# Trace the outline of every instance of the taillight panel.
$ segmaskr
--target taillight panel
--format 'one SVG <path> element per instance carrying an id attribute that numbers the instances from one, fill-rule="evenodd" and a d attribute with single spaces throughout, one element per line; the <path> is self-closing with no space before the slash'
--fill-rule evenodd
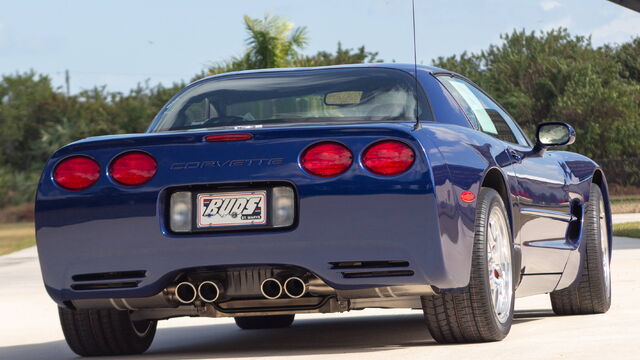
<path id="1" fill-rule="evenodd" d="M 130 151 L 116 157 L 111 163 L 109 167 L 109 175 L 116 183 L 127 186 L 139 186 L 149 181 L 156 174 L 157 168 L 157 161 L 150 155 L 141 151 Z"/>
<path id="2" fill-rule="evenodd" d="M 362 168 L 375 175 L 388 177 L 399 175 L 409 170 L 415 161 L 415 151 L 406 143 L 396 140 L 381 140 L 369 145 L 360 153 L 360 164 Z M 309 146 L 302 153 L 300 159 L 300 165 L 309 174 L 320 177 L 333 177 L 346 172 L 353 162 L 353 156 L 351 150 L 346 146 L 340 143 L 332 141 L 324 141 Z"/>
<path id="3" fill-rule="evenodd" d="M 55 166 L 52 176 L 55 183 L 66 190 L 79 191 L 87 188 L 94 184 L 100 177 L 100 166 L 96 161 L 86 156 L 78 155 L 64 159 Z"/>

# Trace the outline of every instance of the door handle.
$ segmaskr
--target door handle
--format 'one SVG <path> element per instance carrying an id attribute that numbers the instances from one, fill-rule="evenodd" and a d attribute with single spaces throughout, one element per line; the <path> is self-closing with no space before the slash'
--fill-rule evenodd
<path id="1" fill-rule="evenodd" d="M 522 153 L 518 151 L 513 149 L 509 149 L 509 152 L 512 158 L 517 162 L 521 162 L 522 158 L 523 158 L 523 154 Z"/>

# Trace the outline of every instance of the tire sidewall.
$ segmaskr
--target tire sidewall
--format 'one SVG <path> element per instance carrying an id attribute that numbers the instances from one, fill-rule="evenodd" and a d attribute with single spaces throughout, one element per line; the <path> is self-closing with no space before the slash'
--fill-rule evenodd
<path id="1" fill-rule="evenodd" d="M 501 197 L 495 190 L 487 188 L 482 188 L 478 199 L 476 221 L 482 221 L 482 227 L 476 227 L 474 243 L 474 251 L 471 280 L 483 284 L 476 290 L 481 290 L 479 296 L 483 306 L 486 306 L 493 320 L 494 331 L 506 337 L 511 327 L 513 319 L 515 299 L 515 279 L 516 269 L 512 268 L 511 275 L 512 293 L 509 310 L 509 315 L 504 322 L 500 322 L 495 311 L 491 296 L 487 254 L 488 240 L 488 229 L 489 217 L 492 210 L 497 207 L 502 213 L 507 224 L 507 229 L 509 240 L 509 254 L 512 266 L 514 265 L 513 256 L 513 241 L 509 218 L 503 201 Z"/>
<path id="2" fill-rule="evenodd" d="M 597 270 L 595 274 L 591 273 L 590 276 L 597 275 L 600 284 L 602 285 L 600 291 L 606 302 L 605 307 L 606 307 L 605 311 L 609 309 L 611 304 L 611 298 L 612 284 L 611 279 L 605 279 L 606 276 L 602 262 L 604 256 L 609 256 L 609 266 L 610 268 L 610 262 L 611 242 L 609 242 L 609 229 L 604 229 L 607 235 L 605 239 L 602 238 L 600 219 L 600 211 L 605 211 L 605 226 L 610 226 L 606 214 L 606 209 L 601 209 L 601 200 L 604 205 L 604 201 L 602 193 L 600 189 L 597 185 L 591 185 L 590 194 L 590 201 L 594 202 L 589 215 L 591 224 L 596 227 L 592 231 L 596 236 L 592 237 L 586 240 L 593 242 L 591 248 L 596 250 L 597 256 L 596 255 L 597 264 L 588 264 L 589 267 L 595 266 Z M 604 241 L 608 242 L 607 247 L 609 253 L 605 254 L 602 249 L 602 242 Z M 605 284 L 606 281 L 609 281 L 609 285 L 608 290 Z M 586 261 L 590 261 L 588 254 Z M 609 277 L 611 274 L 611 270 L 609 269 Z"/>

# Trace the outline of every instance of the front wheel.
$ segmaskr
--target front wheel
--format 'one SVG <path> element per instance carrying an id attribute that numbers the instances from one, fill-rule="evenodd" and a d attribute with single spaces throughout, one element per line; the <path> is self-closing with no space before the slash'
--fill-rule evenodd
<path id="1" fill-rule="evenodd" d="M 73 352 L 81 356 L 131 355 L 143 353 L 149 348 L 155 335 L 157 322 L 148 320 L 142 321 L 132 321 L 128 312 L 110 309 L 88 310 L 75 310 L 59 307 L 59 314 L 61 326 L 67 343 Z"/>
<path id="2" fill-rule="evenodd" d="M 555 291 L 550 294 L 553 311 L 558 315 L 571 315 L 605 313 L 611 306 L 611 286 L 609 241 L 606 212 L 602 193 L 598 185 L 592 184 L 590 190 L 589 201 L 586 206 L 584 220 L 583 239 L 585 250 L 585 255 L 582 265 L 582 273 L 578 283 L 572 287 Z"/>
<path id="3" fill-rule="evenodd" d="M 475 231 L 470 280 L 469 286 L 462 290 L 422 297 L 422 304 L 427 326 L 433 338 L 439 343 L 465 343 L 495 341 L 502 340 L 509 332 L 512 324 L 514 304 L 514 274 L 512 258 L 512 245 L 509 221 L 503 200 L 495 190 L 482 187 L 476 205 Z"/>

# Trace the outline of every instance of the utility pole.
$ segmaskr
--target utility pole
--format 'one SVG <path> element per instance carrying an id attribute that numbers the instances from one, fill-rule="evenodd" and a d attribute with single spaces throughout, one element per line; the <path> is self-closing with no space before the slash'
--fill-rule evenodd
<path id="1" fill-rule="evenodd" d="M 70 95 L 70 82 L 69 69 L 65 70 L 65 75 L 66 93 L 67 97 L 71 96 Z"/>

